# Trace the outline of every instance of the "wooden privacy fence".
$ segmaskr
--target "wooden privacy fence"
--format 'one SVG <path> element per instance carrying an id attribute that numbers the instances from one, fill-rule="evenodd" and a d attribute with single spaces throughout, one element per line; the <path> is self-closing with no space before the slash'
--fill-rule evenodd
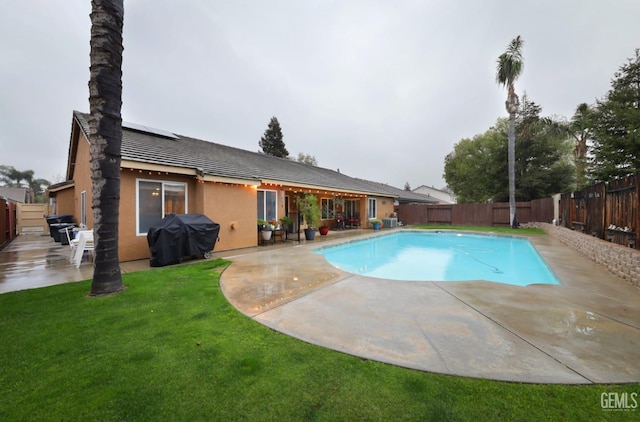
<path id="1" fill-rule="evenodd" d="M 638 248 L 639 238 L 640 217 L 638 213 L 639 200 L 640 196 L 638 183 L 640 172 L 636 174 L 606 182 L 599 183 L 588 187 L 580 191 L 562 194 L 560 201 L 560 209 L 561 225 L 606 240 L 629 247 Z"/>
<path id="2" fill-rule="evenodd" d="M 2 248 L 7 242 L 15 237 L 17 233 L 16 230 L 16 203 L 0 198 L 0 248 Z"/>
<path id="3" fill-rule="evenodd" d="M 436 224 L 490 226 L 508 226 L 510 221 L 509 208 L 509 203 L 472 203 L 466 204 L 430 205 L 424 204 L 400 204 L 398 210 L 398 218 L 405 224 Z M 540 222 L 547 222 L 551 223 L 554 217 L 554 203 L 552 197 L 526 202 L 516 202 L 516 215 L 519 223 Z"/>

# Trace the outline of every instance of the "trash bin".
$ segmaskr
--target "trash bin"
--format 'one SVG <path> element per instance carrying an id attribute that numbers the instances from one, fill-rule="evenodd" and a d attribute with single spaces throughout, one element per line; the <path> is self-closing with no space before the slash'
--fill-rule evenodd
<path id="1" fill-rule="evenodd" d="M 60 235 L 64 235 L 67 242 L 66 244 L 68 244 L 68 242 L 66 238 L 66 234 L 64 233 L 64 229 L 71 227 L 73 227 L 76 225 L 73 223 L 51 223 L 50 226 L 52 235 L 55 242 L 59 242 L 60 243 L 62 239 Z"/>
<path id="2" fill-rule="evenodd" d="M 57 232 L 60 228 L 54 229 L 51 224 L 73 223 L 73 215 L 67 214 L 61 214 L 59 215 L 50 215 L 44 216 L 49 226 L 50 230 L 50 236 L 55 238 L 58 235 Z M 53 232 L 56 231 L 56 233 Z"/>
<path id="3" fill-rule="evenodd" d="M 75 224 L 71 223 L 65 227 L 61 228 L 58 230 L 60 239 L 60 243 L 63 245 L 69 245 L 69 238 L 73 238 L 75 234 L 73 230 L 76 226 Z M 69 235 L 67 235 L 67 231 L 69 231 Z M 67 223 L 60 223 L 61 225 Z"/>

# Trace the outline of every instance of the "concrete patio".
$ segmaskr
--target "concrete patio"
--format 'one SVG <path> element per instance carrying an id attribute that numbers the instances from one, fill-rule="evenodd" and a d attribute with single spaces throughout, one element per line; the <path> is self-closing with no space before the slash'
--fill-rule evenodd
<path id="1" fill-rule="evenodd" d="M 343 272 L 329 265 L 324 257 L 312 251 L 320 245 L 308 244 L 287 249 L 245 254 L 231 258 L 233 263 L 222 275 L 221 284 L 223 291 L 232 304 L 244 314 L 269 327 L 311 343 L 361 357 L 425 371 L 518 382 L 579 384 L 588 383 L 623 383 L 640 381 L 640 289 L 616 277 L 550 236 L 540 235 L 528 237 L 563 284 L 520 287 L 483 281 L 463 282 L 409 282 L 375 279 Z M 343 238 L 326 244 L 345 242 Z"/>
<path id="2" fill-rule="evenodd" d="M 245 315 L 266 326 L 308 342 L 360 357 L 431 372 L 522 382 L 583 384 L 588 383 L 623 383 L 640 381 L 640 290 L 606 271 L 549 236 L 529 236 L 532 242 L 562 282 L 561 286 L 539 285 L 520 287 L 482 281 L 466 282 L 407 282 L 373 279 L 343 272 L 329 265 L 323 257 L 313 252 L 315 248 L 380 234 L 365 230 L 334 232 L 313 242 L 294 242 L 213 254 L 233 262 L 221 276 L 221 287 L 228 300 Z M 69 248 L 53 242 L 48 236 L 20 236 L 0 252 L 0 293 L 82 280 L 91 278 L 92 266 L 86 262 L 77 269 L 68 264 Z M 122 263 L 123 273 L 150 269 L 148 260 Z"/>

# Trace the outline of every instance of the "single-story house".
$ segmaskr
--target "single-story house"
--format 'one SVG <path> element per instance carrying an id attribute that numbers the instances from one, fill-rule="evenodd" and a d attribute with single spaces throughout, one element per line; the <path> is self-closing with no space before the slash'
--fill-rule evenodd
<path id="1" fill-rule="evenodd" d="M 449 192 L 443 190 L 437 189 L 432 186 L 422 185 L 412 190 L 416 193 L 424 195 L 433 199 L 439 204 L 455 204 L 457 201 L 455 195 Z"/>
<path id="2" fill-rule="evenodd" d="M 376 185 L 379 190 L 383 191 L 396 198 L 395 203 L 396 206 L 403 204 L 424 204 L 435 205 L 439 203 L 439 200 L 428 195 L 425 195 L 414 191 L 401 189 L 387 184 L 371 181 L 367 182 Z"/>
<path id="3" fill-rule="evenodd" d="M 381 185 L 350 177 L 340 172 L 176 134 L 135 124 L 123 122 L 123 134 L 121 150 L 121 185 L 119 234 L 120 260 L 125 261 L 148 258 L 147 232 L 154 223 L 171 213 L 201 213 L 221 225 L 218 244 L 214 250 L 219 251 L 257 246 L 257 219 L 270 221 L 287 215 L 297 222 L 296 198 L 310 191 L 318 198 L 324 225 L 334 226 L 336 213 L 359 219 L 363 227 L 367 227 L 369 219 L 390 217 L 393 213 L 398 196 Z M 58 214 L 73 214 L 79 223 L 93 227 L 93 214 L 91 210 L 91 181 L 88 114 L 74 111 L 73 116 L 66 174 L 67 181 L 50 187 L 49 192 Z"/>

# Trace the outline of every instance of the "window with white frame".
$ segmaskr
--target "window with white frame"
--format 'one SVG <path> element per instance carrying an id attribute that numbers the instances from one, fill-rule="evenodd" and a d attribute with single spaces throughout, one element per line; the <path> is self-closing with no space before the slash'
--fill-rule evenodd
<path id="1" fill-rule="evenodd" d="M 377 202 L 376 198 L 368 198 L 368 219 L 372 219 L 376 218 L 377 214 Z"/>
<path id="2" fill-rule="evenodd" d="M 333 219 L 335 215 L 335 208 L 334 199 L 332 198 L 321 198 L 321 219 Z"/>
<path id="3" fill-rule="evenodd" d="M 82 191 L 81 193 L 80 204 L 81 209 L 80 212 L 81 216 L 81 220 L 80 223 L 85 226 L 86 226 L 87 222 L 86 201 L 86 191 Z"/>
<path id="4" fill-rule="evenodd" d="M 138 179 L 136 188 L 137 204 L 137 235 L 147 234 L 150 227 L 169 214 L 184 214 L 188 212 L 187 207 L 187 183 L 147 180 Z"/>
<path id="5" fill-rule="evenodd" d="M 257 190 L 257 203 L 258 219 L 263 219 L 266 221 L 275 221 L 277 218 L 277 191 L 271 190 Z"/>

